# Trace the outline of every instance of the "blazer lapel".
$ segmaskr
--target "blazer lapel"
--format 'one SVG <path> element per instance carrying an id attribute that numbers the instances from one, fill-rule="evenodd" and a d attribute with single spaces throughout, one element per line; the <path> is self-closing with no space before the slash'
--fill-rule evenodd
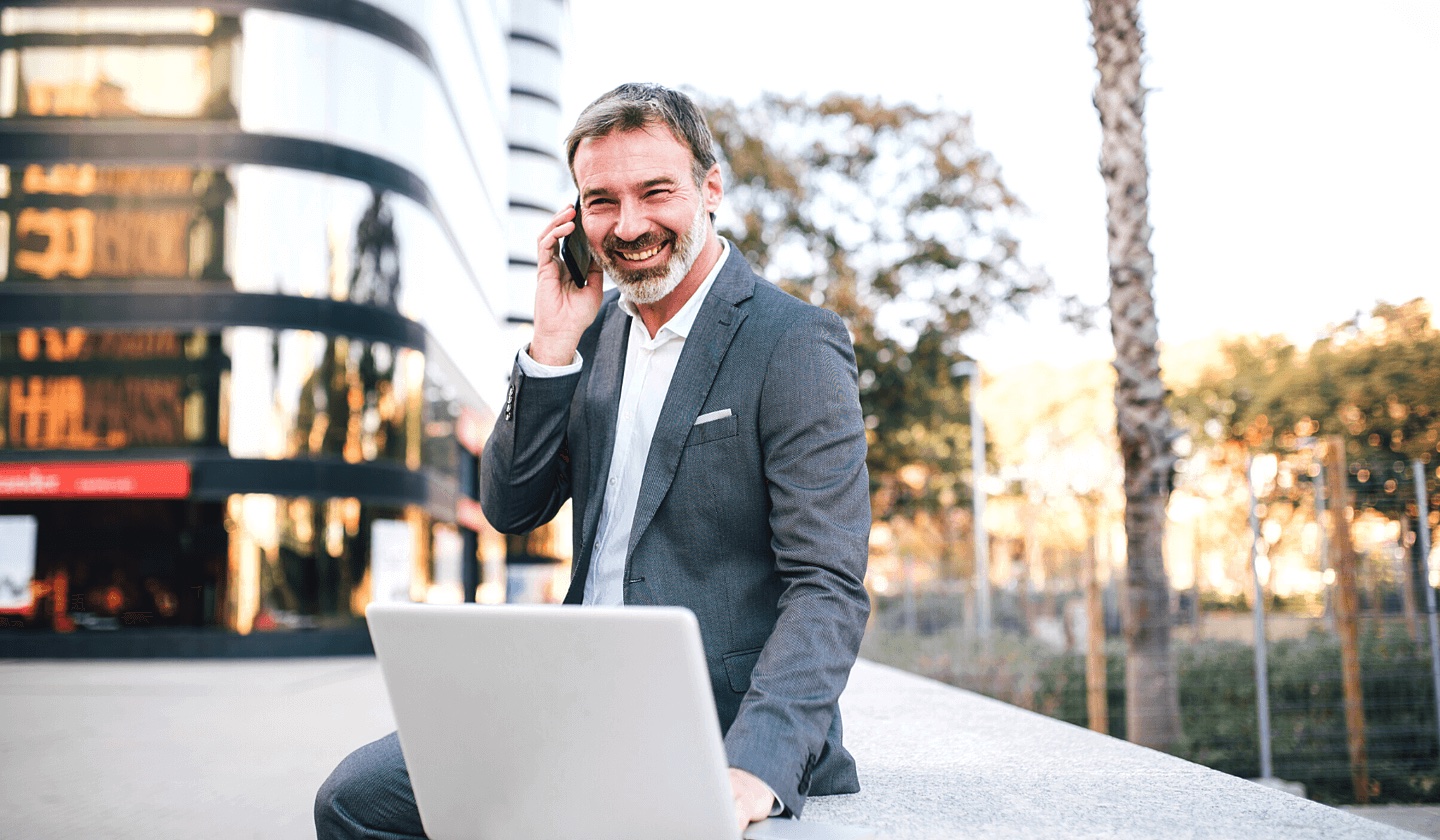
<path id="1" fill-rule="evenodd" d="M 585 547 L 585 556 L 574 559 L 582 566 L 576 573 L 587 572 L 604 497 L 604 483 L 608 476 L 613 449 L 624 366 L 631 320 L 616 304 L 611 303 L 596 346 L 584 402 L 590 472 L 590 486 L 586 488 L 587 498 L 581 530 L 581 545 Z M 579 578 L 582 589 L 585 579 Z"/>
<path id="2" fill-rule="evenodd" d="M 688 434 L 713 385 L 722 361 L 746 314 L 737 306 L 752 295 L 756 278 L 735 245 L 731 244 L 728 258 L 702 306 L 684 346 L 661 411 L 648 455 L 627 550 L 627 560 L 654 517 L 673 481 Z"/>

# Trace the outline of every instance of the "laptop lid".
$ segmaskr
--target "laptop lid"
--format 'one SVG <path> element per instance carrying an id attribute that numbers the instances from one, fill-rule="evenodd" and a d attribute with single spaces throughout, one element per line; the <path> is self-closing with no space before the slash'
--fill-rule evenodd
<path id="1" fill-rule="evenodd" d="M 675 840 L 736 840 L 733 806 L 722 740 L 696 619 L 690 611 L 679 607 L 593 607 L 376 604 L 366 610 L 371 634 L 392 705 L 401 744 L 423 824 L 432 840 L 475 838 Z M 774 819 L 751 825 L 744 835 L 752 840 L 844 840 L 874 837 L 869 830 Z"/>
<path id="2" fill-rule="evenodd" d="M 726 766 L 696 619 L 682 608 L 606 608 L 374 604 L 366 611 L 423 823 L 430 838 L 576 838 L 736 840 Z"/>

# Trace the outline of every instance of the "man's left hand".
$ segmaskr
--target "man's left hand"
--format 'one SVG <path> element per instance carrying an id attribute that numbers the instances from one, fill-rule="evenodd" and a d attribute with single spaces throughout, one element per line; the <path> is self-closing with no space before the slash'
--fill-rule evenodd
<path id="1" fill-rule="evenodd" d="M 732 790 L 738 828 L 742 833 L 749 824 L 769 817 L 776 801 L 774 795 L 766 784 L 749 772 L 736 768 L 729 768 L 729 774 Z"/>

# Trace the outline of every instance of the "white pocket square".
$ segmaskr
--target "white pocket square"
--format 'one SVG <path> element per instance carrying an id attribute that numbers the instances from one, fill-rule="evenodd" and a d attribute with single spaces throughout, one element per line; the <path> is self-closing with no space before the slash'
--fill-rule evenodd
<path id="1" fill-rule="evenodd" d="M 697 426 L 725 418 L 732 415 L 732 411 L 728 408 L 718 410 L 701 415 L 695 420 L 694 425 Z"/>

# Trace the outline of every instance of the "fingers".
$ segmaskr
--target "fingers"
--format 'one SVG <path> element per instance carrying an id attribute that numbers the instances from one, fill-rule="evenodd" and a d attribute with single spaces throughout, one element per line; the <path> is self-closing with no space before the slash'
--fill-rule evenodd
<path id="1" fill-rule="evenodd" d="M 575 230 L 574 218 L 574 210 L 570 206 L 553 217 L 542 232 L 540 238 L 540 245 L 542 249 L 556 247 L 560 238 L 569 234 Z"/>
<path id="2" fill-rule="evenodd" d="M 770 814 L 772 802 L 761 802 L 756 800 L 743 798 L 737 795 L 734 799 L 734 803 L 737 827 L 742 833 L 749 824 L 768 818 Z"/>
<path id="3" fill-rule="evenodd" d="M 737 829 L 742 833 L 750 823 L 754 822 L 764 817 L 752 816 L 750 809 L 746 807 L 746 803 L 741 797 L 737 795 L 734 800 Z"/>
<path id="4" fill-rule="evenodd" d="M 750 823 L 759 821 L 769 817 L 775 801 L 774 795 L 766 785 L 753 775 L 737 768 L 730 768 L 729 772 L 738 830 L 742 832 Z"/>
<path id="5" fill-rule="evenodd" d="M 537 241 L 537 263 L 543 274 L 547 268 L 553 268 L 556 273 L 556 279 L 560 279 L 560 275 L 564 273 L 563 262 L 560 255 L 560 240 L 574 232 L 576 228 L 574 221 L 574 208 L 568 206 L 554 216 L 542 231 Z"/>

